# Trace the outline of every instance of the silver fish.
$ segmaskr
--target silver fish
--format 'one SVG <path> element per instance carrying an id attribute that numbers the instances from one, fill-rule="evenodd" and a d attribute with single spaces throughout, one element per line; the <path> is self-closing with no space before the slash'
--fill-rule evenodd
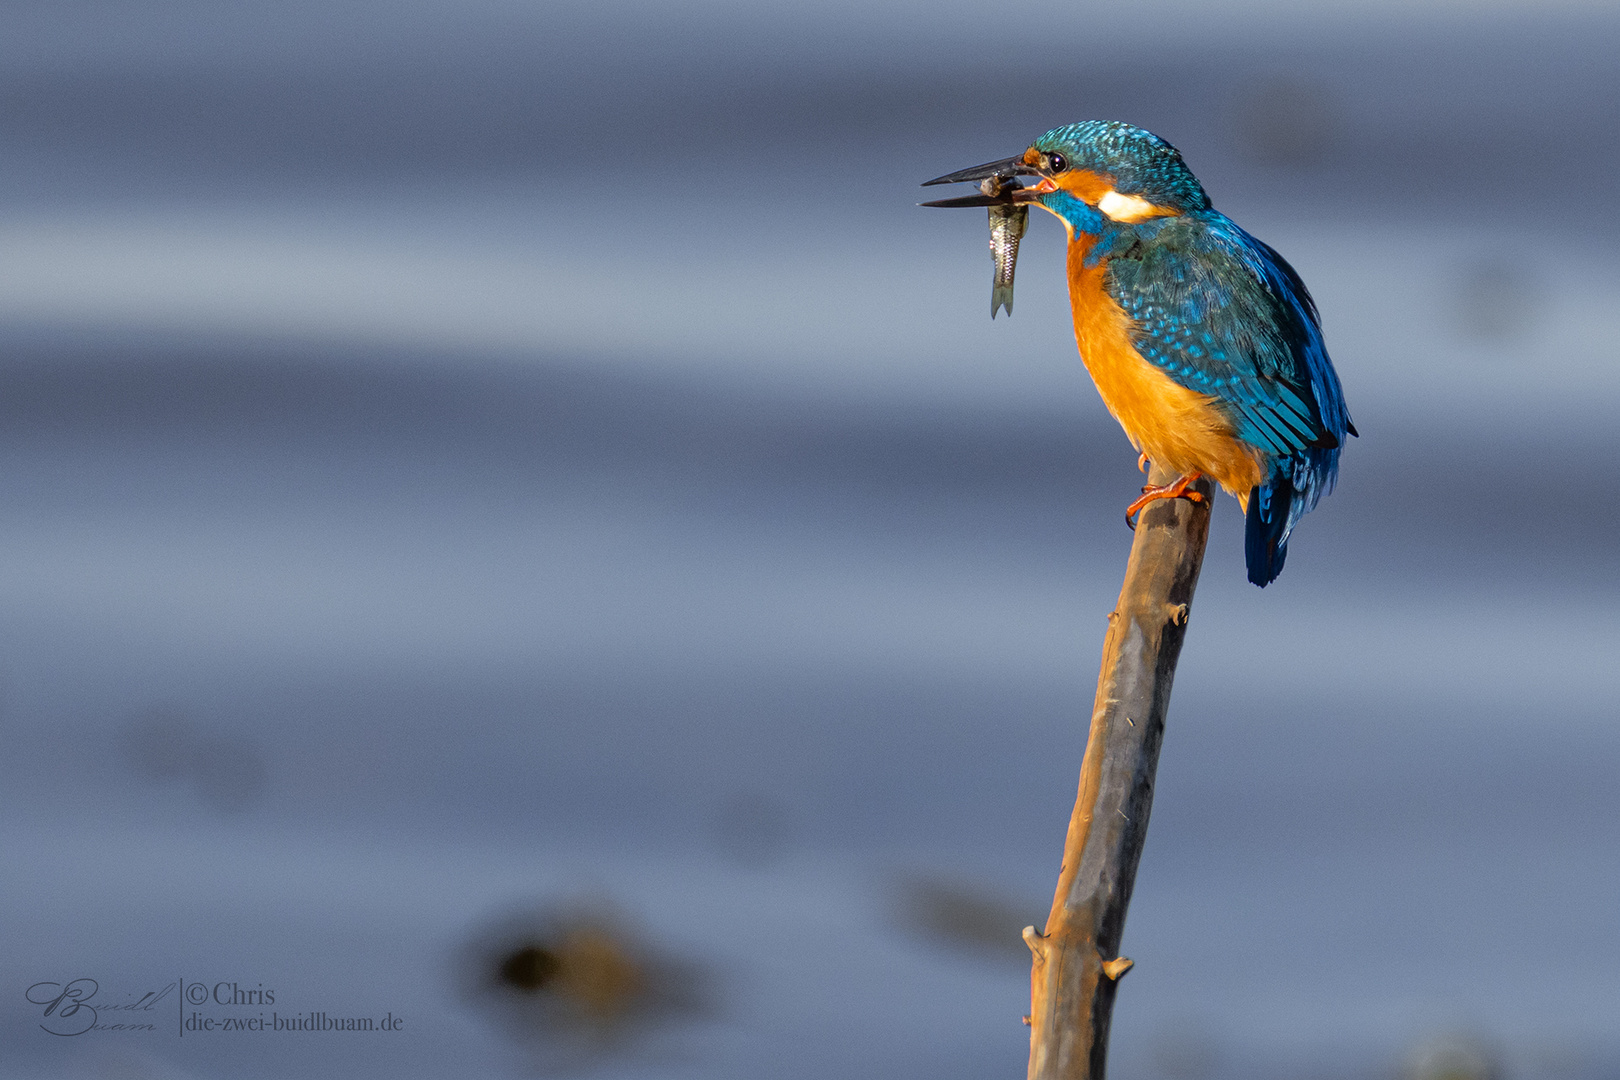
<path id="1" fill-rule="evenodd" d="M 1007 204 L 988 207 L 990 235 L 989 244 L 994 266 L 992 297 L 992 319 L 1004 307 L 1010 318 L 1013 309 L 1014 279 L 1019 243 L 1026 230 L 1028 218 L 1028 206 Z M 980 182 L 980 190 L 987 197 L 997 197 L 1009 188 L 1018 186 L 1012 177 L 993 176 Z"/>

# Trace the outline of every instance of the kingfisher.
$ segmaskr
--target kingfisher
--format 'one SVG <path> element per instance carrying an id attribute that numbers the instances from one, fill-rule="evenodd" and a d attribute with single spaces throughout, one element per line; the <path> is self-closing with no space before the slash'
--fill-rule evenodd
<path id="1" fill-rule="evenodd" d="M 1192 483 L 1206 475 L 1239 500 L 1244 512 L 1247 579 L 1263 588 L 1281 573 L 1293 527 L 1334 487 L 1342 442 L 1356 432 L 1323 340 L 1317 308 L 1300 276 L 1280 254 L 1217 211 L 1176 147 L 1149 131 L 1117 121 L 1086 121 L 1054 129 L 1037 139 L 1022 155 L 937 177 L 926 185 L 1028 176 L 1037 182 L 988 184 L 983 194 L 922 204 L 930 206 L 987 207 L 1033 204 L 1054 214 L 1068 231 L 1067 271 L 1074 328 L 1080 355 L 1105 404 L 1138 451 L 1140 469 L 1150 461 L 1179 479 L 1163 486 L 1148 485 L 1126 511 L 1127 523 L 1152 500 L 1178 497 L 1202 501 Z"/>

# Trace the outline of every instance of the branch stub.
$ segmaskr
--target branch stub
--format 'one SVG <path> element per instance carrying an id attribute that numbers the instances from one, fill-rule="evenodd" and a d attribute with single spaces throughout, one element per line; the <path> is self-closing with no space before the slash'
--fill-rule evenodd
<path id="1" fill-rule="evenodd" d="M 1117 981 L 1129 970 L 1134 966 L 1134 961 L 1125 957 L 1116 957 L 1115 959 L 1105 962 L 1102 966 L 1103 973 L 1111 980 Z"/>

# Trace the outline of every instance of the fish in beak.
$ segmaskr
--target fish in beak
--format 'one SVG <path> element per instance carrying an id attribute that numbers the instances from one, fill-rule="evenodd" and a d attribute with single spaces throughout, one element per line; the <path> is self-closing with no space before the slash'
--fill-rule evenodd
<path id="1" fill-rule="evenodd" d="M 1035 197 L 1034 188 L 1021 186 L 1014 180 L 1017 175 L 1041 175 L 1019 156 L 963 170 L 926 182 L 923 186 L 960 182 L 978 182 L 980 195 L 928 202 L 920 205 L 936 207 L 987 207 L 990 232 L 989 244 L 993 263 L 992 300 L 992 319 L 1004 308 L 1010 317 L 1013 309 L 1014 278 L 1019 244 L 1027 228 L 1028 212 L 1027 203 Z"/>

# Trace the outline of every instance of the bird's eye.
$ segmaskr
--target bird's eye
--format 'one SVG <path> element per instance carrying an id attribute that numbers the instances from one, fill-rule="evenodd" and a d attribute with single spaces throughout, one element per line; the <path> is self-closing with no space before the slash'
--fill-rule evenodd
<path id="1" fill-rule="evenodd" d="M 1069 166 L 1064 156 L 1058 153 L 1050 153 L 1047 158 L 1047 163 L 1049 170 L 1053 173 L 1058 173 L 1063 171 Z"/>

